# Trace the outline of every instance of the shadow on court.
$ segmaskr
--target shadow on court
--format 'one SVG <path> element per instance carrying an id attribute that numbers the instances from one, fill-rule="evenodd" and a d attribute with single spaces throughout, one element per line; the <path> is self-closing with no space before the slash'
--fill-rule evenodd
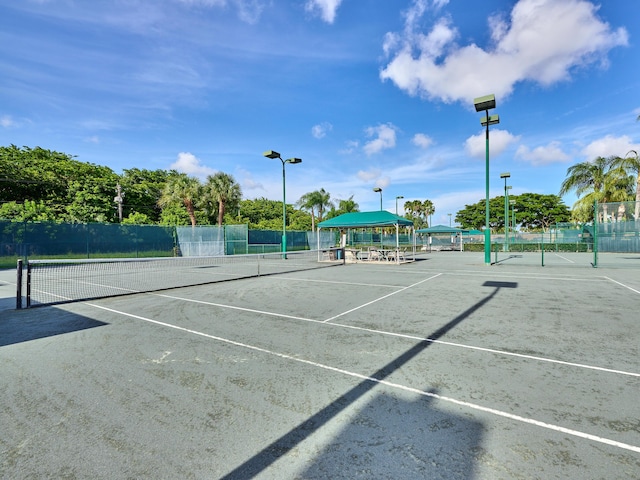
<path id="1" fill-rule="evenodd" d="M 5 312 L 0 322 L 0 347 L 30 341 L 79 331 L 107 325 L 106 323 L 68 312 L 55 309 L 46 309 L 39 315 L 35 315 L 30 311 L 25 310 L 9 312 Z"/>
<path id="2" fill-rule="evenodd" d="M 326 451 L 316 457 L 303 478 L 352 478 L 357 477 L 414 478 L 416 469 L 403 475 L 402 470 L 408 465 L 416 465 L 417 472 L 443 472 L 433 468 L 444 468 L 448 478 L 472 479 L 474 475 L 474 456 L 481 447 L 483 427 L 481 423 L 435 410 L 432 405 L 432 398 L 426 397 L 414 402 L 404 402 L 386 392 L 380 392 L 356 418 L 352 419 Z M 418 343 L 339 397 L 329 405 L 282 436 L 222 478 L 227 480 L 251 478 L 261 473 L 352 405 L 379 385 L 383 381 L 492 300 L 502 288 L 517 288 L 517 282 L 487 282 L 482 285 L 494 290 L 481 300 Z M 389 469 L 389 475 L 379 472 L 378 468 Z M 389 450 L 390 438 L 397 450 Z M 387 428 L 378 428 L 382 421 Z M 385 461 L 389 463 L 390 467 L 385 467 Z M 439 430 L 438 425 L 447 427 Z M 393 435 L 400 435 L 400 441 Z"/>

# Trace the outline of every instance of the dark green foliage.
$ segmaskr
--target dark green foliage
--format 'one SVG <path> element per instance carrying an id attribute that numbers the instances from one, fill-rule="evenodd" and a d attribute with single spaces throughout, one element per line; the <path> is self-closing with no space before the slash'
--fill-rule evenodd
<path id="1" fill-rule="evenodd" d="M 546 195 L 531 193 L 509 196 L 509 200 L 515 200 L 515 219 L 519 229 L 527 231 L 546 230 L 557 222 L 568 222 L 571 216 L 569 209 L 558 195 Z M 485 224 L 485 199 L 475 204 L 468 205 L 456 214 L 455 220 L 465 229 L 482 229 Z M 490 227 L 493 232 L 504 231 L 505 225 L 504 196 L 490 198 Z"/>

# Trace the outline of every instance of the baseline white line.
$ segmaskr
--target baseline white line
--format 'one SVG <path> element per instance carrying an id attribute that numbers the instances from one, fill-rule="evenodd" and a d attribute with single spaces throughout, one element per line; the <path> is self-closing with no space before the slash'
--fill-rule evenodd
<path id="1" fill-rule="evenodd" d="M 323 321 L 327 323 L 335 319 L 365 307 L 382 300 L 411 288 L 438 277 L 442 275 L 442 272 L 432 276 L 410 285 L 402 288 L 396 291 L 383 296 L 359 306 L 351 309 L 329 318 Z"/>
<path id="2" fill-rule="evenodd" d="M 634 292 L 635 293 L 640 294 L 640 291 L 633 288 L 615 280 L 605 276 L 604 278 L 627 289 Z"/>
<path id="3" fill-rule="evenodd" d="M 474 410 L 484 412 L 515 421 L 539 427 L 622 449 L 640 453 L 640 447 L 606 438 L 544 422 L 472 403 L 444 396 L 395 383 L 323 364 L 243 343 L 167 323 L 101 306 L 96 304 L 86 303 L 92 307 L 181 331 L 203 337 L 288 360 L 297 362 L 360 379 L 380 384 L 389 387 L 436 399 Z"/>

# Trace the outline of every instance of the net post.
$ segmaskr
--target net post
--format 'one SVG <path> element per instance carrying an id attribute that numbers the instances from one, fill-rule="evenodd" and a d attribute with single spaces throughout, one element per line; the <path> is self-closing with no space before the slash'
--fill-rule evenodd
<path id="1" fill-rule="evenodd" d="M 545 251 L 544 244 L 544 228 L 542 233 L 541 248 L 541 266 L 544 267 L 544 249 Z"/>
<path id="2" fill-rule="evenodd" d="M 28 261 L 27 264 L 27 278 L 26 287 L 27 289 L 26 294 L 26 308 L 30 308 L 31 306 L 31 265 Z"/>
<path id="3" fill-rule="evenodd" d="M 23 262 L 22 258 L 17 260 L 16 285 L 16 309 L 22 309 L 22 272 Z"/>
<path id="4" fill-rule="evenodd" d="M 596 199 L 594 202 L 594 214 L 593 227 L 594 225 L 593 232 L 593 246 L 594 260 L 592 264 L 592 268 L 597 268 L 598 256 L 598 238 L 597 240 L 598 222 L 597 220 L 598 216 L 598 203 Z"/>

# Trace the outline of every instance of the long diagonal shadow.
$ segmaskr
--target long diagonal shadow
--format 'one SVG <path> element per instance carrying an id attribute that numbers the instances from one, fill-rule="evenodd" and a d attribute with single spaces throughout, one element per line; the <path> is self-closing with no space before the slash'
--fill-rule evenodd
<path id="1" fill-rule="evenodd" d="M 517 288 L 517 283 L 511 282 L 495 282 L 487 281 L 482 286 L 495 287 L 494 291 L 474 305 L 459 315 L 408 350 L 369 376 L 377 381 L 364 380 L 318 412 L 266 447 L 260 452 L 221 478 L 226 480 L 251 478 L 267 468 L 324 425 L 346 408 L 375 387 L 379 380 L 383 380 L 427 348 L 491 300 L 501 288 Z"/>

